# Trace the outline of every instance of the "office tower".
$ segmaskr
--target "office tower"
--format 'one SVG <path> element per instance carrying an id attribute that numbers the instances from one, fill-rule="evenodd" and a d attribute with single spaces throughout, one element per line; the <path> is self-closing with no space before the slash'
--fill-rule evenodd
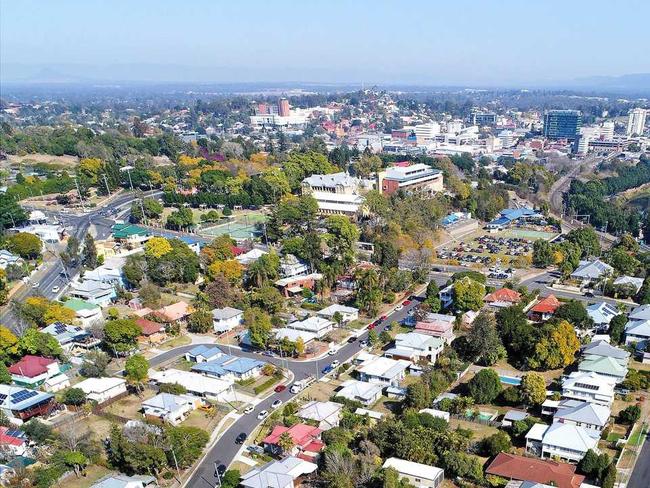
<path id="1" fill-rule="evenodd" d="M 278 114 L 282 117 L 288 117 L 290 114 L 290 106 L 288 100 L 284 98 L 283 98 L 278 101 Z"/>
<path id="2" fill-rule="evenodd" d="M 626 132 L 628 136 L 637 135 L 642 135 L 644 131 L 646 116 L 647 111 L 642 108 L 635 108 L 629 112 L 628 123 Z"/>
<path id="3" fill-rule="evenodd" d="M 578 136 L 581 125 L 581 112 L 574 110 L 549 110 L 544 117 L 544 128 L 543 130 L 544 136 L 553 139 L 562 139 L 575 140 Z"/>

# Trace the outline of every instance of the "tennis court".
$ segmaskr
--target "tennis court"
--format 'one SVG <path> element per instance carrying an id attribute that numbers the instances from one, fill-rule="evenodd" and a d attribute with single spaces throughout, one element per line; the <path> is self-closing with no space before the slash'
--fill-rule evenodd
<path id="1" fill-rule="evenodd" d="M 237 216 L 233 219 L 226 223 L 219 224 L 201 229 L 200 234 L 215 237 L 221 235 L 227 234 L 236 239 L 251 239 L 259 236 L 263 234 L 263 230 L 260 225 L 266 221 L 267 216 L 259 213 L 250 213 Z"/>

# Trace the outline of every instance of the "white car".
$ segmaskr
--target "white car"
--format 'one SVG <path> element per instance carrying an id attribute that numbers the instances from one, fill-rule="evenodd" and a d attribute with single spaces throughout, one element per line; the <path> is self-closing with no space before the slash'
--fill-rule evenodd
<path id="1" fill-rule="evenodd" d="M 58 293 L 60 291 L 60 287 L 58 286 L 54 286 L 51 290 L 52 293 Z"/>
<path id="2" fill-rule="evenodd" d="M 243 412 L 245 414 L 249 414 L 253 412 L 254 410 L 254 406 L 250 405 L 251 406 L 246 407 Z"/>
<path id="3" fill-rule="evenodd" d="M 330 366 L 331 366 L 332 369 L 334 369 L 338 367 L 340 363 L 338 360 L 336 360 L 332 362 Z"/>
<path id="4" fill-rule="evenodd" d="M 336 354 L 339 351 L 336 349 L 331 349 L 328 351 L 328 355 L 332 356 Z"/>
<path id="5" fill-rule="evenodd" d="M 35 289 L 39 287 L 40 285 L 40 283 L 38 282 L 36 282 L 32 284 L 32 288 Z"/>
<path id="6" fill-rule="evenodd" d="M 264 410 L 261 410 L 257 416 L 258 421 L 259 420 L 262 420 L 268 416 L 268 411 Z"/>
<path id="7" fill-rule="evenodd" d="M 282 400 L 278 400 L 280 399 L 276 400 L 272 403 L 271 408 L 276 409 L 283 403 Z"/>
<path id="8" fill-rule="evenodd" d="M 396 306 L 394 310 L 397 311 L 399 311 L 403 309 L 403 305 L 399 304 L 401 305 Z"/>

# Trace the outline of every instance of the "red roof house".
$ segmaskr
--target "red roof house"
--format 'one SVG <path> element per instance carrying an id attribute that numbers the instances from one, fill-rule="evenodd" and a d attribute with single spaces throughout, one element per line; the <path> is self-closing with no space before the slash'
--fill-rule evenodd
<path id="1" fill-rule="evenodd" d="M 283 452 L 278 443 L 281 437 L 285 432 L 290 435 L 294 445 L 294 447 L 289 454 L 294 455 L 299 454 L 304 458 L 313 459 L 325 447 L 320 438 L 322 430 L 307 424 L 297 424 L 289 428 L 282 425 L 276 425 L 270 435 L 262 441 L 266 449 L 274 453 L 279 454 Z"/>
<path id="2" fill-rule="evenodd" d="M 143 336 L 147 337 L 160 332 L 163 331 L 165 327 L 164 324 L 159 323 L 149 320 L 142 318 L 136 319 L 136 324 L 141 327 Z"/>
<path id="3" fill-rule="evenodd" d="M 519 456 L 502 452 L 498 454 L 490 464 L 486 470 L 486 474 L 498 476 L 511 480 L 530 481 L 555 486 L 558 488 L 579 488 L 586 477 L 575 474 L 576 466 L 571 464 L 542 459 Z"/>
<path id="4" fill-rule="evenodd" d="M 33 378 L 48 373 L 50 365 L 56 364 L 56 360 L 38 356 L 26 355 L 19 361 L 8 368 L 9 372 L 13 375 L 22 376 L 29 378 Z"/>
<path id="5" fill-rule="evenodd" d="M 532 307 L 529 313 L 529 319 L 539 321 L 544 321 L 550 319 L 555 312 L 560 306 L 561 304 L 557 298 L 553 295 L 550 295 L 540 300 L 540 301 Z"/>
<path id="6" fill-rule="evenodd" d="M 494 307 L 506 307 L 515 304 L 519 303 L 521 300 L 521 294 L 514 290 L 507 288 L 503 288 L 493 292 L 489 294 L 484 297 L 484 301 Z"/>
<path id="7" fill-rule="evenodd" d="M 22 431 L 12 428 L 0 426 L 0 446 L 19 456 L 24 454 L 27 446 L 27 437 Z"/>

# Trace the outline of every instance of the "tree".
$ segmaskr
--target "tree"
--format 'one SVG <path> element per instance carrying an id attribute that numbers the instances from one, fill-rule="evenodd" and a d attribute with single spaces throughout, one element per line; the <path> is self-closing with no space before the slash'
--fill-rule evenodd
<path id="1" fill-rule="evenodd" d="M 304 354 L 305 350 L 305 346 L 304 341 L 302 337 L 298 337 L 296 341 L 295 342 L 295 351 L 297 356 L 300 356 Z"/>
<path id="2" fill-rule="evenodd" d="M 139 293 L 139 297 L 143 305 L 148 306 L 155 307 L 159 306 L 162 295 L 159 287 L 152 283 L 146 283 L 140 287 Z"/>
<path id="3" fill-rule="evenodd" d="M 558 323 L 552 324 L 548 324 L 542 328 L 540 340 L 536 344 L 531 354 L 528 358 L 528 365 L 533 369 L 538 369 L 545 370 L 565 367 L 574 362 L 575 356 L 580 347 L 580 342 L 572 326 L 567 321 L 563 320 Z"/>
<path id="4" fill-rule="evenodd" d="M 613 488 L 616 482 L 617 471 L 616 466 L 614 462 L 611 462 L 608 466 L 602 479 L 602 488 Z"/>
<path id="5" fill-rule="evenodd" d="M 58 341 L 50 334 L 44 333 L 34 328 L 28 328 L 19 340 L 18 347 L 19 350 L 22 355 L 28 354 L 49 357 L 62 357 L 63 353 L 62 349 Z"/>
<path id="6" fill-rule="evenodd" d="M 168 393 L 178 395 L 186 394 L 187 390 L 184 386 L 177 383 L 159 383 L 159 393 Z"/>
<path id="7" fill-rule="evenodd" d="M 371 346 L 375 345 L 378 341 L 378 334 L 375 329 L 371 329 L 368 334 L 368 344 Z"/>
<path id="8" fill-rule="evenodd" d="M 110 356 L 101 350 L 90 350 L 85 354 L 83 362 L 80 369 L 81 374 L 86 377 L 100 377 L 105 376 L 107 366 L 110 362 Z"/>
<path id="9" fill-rule="evenodd" d="M 86 401 L 86 394 L 82 389 L 78 388 L 69 388 L 65 390 L 62 396 L 63 403 L 70 405 L 77 406 L 83 405 Z"/>
<path id="10" fill-rule="evenodd" d="M 509 435 L 505 431 L 500 431 L 484 439 L 481 444 L 482 449 L 485 455 L 489 457 L 495 456 L 502 452 L 508 453 L 512 447 L 512 443 Z"/>
<path id="11" fill-rule="evenodd" d="M 637 405 L 631 405 L 619 412 L 618 418 L 619 422 L 626 424 L 632 424 L 636 423 L 639 419 L 641 415 L 641 408 Z"/>
<path id="12" fill-rule="evenodd" d="M 355 252 L 355 246 L 360 236 L 360 232 L 358 228 L 348 217 L 338 215 L 328 216 L 325 222 L 325 226 L 327 233 L 325 236 L 325 241 L 329 247 L 331 259 L 336 262 L 340 263 L 344 266 L 348 266 L 354 260 Z"/>
<path id="13" fill-rule="evenodd" d="M 533 257 L 532 257 L 534 266 L 541 268 L 545 268 L 549 266 L 554 263 L 553 254 L 553 249 L 551 244 L 547 240 L 539 239 L 534 242 L 533 247 Z"/>
<path id="14" fill-rule="evenodd" d="M 95 269 L 98 265 L 98 258 L 97 251 L 94 238 L 88 232 L 84 239 L 84 245 L 82 255 L 82 263 L 86 268 L 91 269 Z"/>
<path id="15" fill-rule="evenodd" d="M 194 226 L 194 219 L 193 214 L 191 209 L 183 207 L 175 211 L 170 214 L 167 218 L 165 225 L 165 227 L 169 229 L 180 230 L 187 230 Z"/>
<path id="16" fill-rule="evenodd" d="M 61 322 L 67 324 L 71 324 L 75 322 L 76 316 L 75 312 L 71 309 L 64 306 L 58 303 L 52 302 L 47 306 L 43 317 L 44 324 L 50 324 L 56 322 Z"/>
<path id="17" fill-rule="evenodd" d="M 204 334 L 208 332 L 213 328 L 213 324 L 212 315 L 210 311 L 203 309 L 198 309 L 190 315 L 188 323 L 188 331 L 195 333 L 199 333 Z"/>
<path id="18" fill-rule="evenodd" d="M 493 402 L 497 397 L 501 391 L 502 388 L 499 376 L 493 369 L 486 368 L 481 370 L 472 378 L 468 384 L 470 394 L 477 403 L 486 404 Z"/>
<path id="19" fill-rule="evenodd" d="M 483 298 L 485 295 L 485 286 L 481 283 L 474 280 L 468 277 L 463 277 L 463 278 L 453 283 L 453 300 L 454 308 L 459 311 L 478 310 L 483 306 Z"/>
<path id="20" fill-rule="evenodd" d="M 365 311 L 367 315 L 372 316 L 377 314 L 382 298 L 382 291 L 379 280 L 379 276 L 374 269 L 362 269 L 356 273 L 355 278 L 357 286 L 356 293 L 356 299 L 357 305 L 361 310 Z"/>
<path id="21" fill-rule="evenodd" d="M 478 315 L 473 323 L 471 331 L 467 334 L 467 345 L 468 351 L 477 363 L 484 365 L 489 366 L 494 364 L 505 356 L 505 350 L 496 330 L 496 322 L 494 316 L 489 312 L 483 311 Z"/>
<path id="22" fill-rule="evenodd" d="M 433 279 L 428 284 L 426 290 L 424 302 L 429 306 L 431 312 L 436 313 L 440 310 L 441 306 L 439 295 L 440 290 L 437 284 Z"/>
<path id="23" fill-rule="evenodd" d="M 623 342 L 623 338 L 625 330 L 625 326 L 628 320 L 626 314 L 619 314 L 612 318 L 609 325 L 609 334 L 611 341 L 615 344 L 620 344 Z"/>
<path id="24" fill-rule="evenodd" d="M 432 401 L 432 395 L 428 386 L 419 380 L 418 382 L 412 384 L 407 387 L 407 391 L 405 399 L 405 407 L 419 410 L 425 408 L 430 408 Z"/>
<path id="25" fill-rule="evenodd" d="M 104 342 L 109 351 L 117 354 L 131 351 L 135 349 L 137 345 L 137 339 L 142 333 L 141 328 L 136 324 L 134 320 L 128 319 L 119 319 L 106 322 L 104 332 L 105 333 Z"/>
<path id="26" fill-rule="evenodd" d="M 76 266 L 79 259 L 80 241 L 74 236 L 70 236 L 67 243 L 66 248 L 64 252 L 60 253 L 60 257 L 64 265 L 68 268 Z"/>
<path id="27" fill-rule="evenodd" d="M 221 488 L 237 488 L 240 483 L 241 474 L 239 470 L 235 469 L 231 469 L 226 471 L 221 478 Z"/>
<path id="28" fill-rule="evenodd" d="M 20 225 L 27 221 L 28 216 L 24 209 L 23 209 L 12 196 L 2 192 L 0 195 L 0 228 L 5 229 Z"/>
<path id="29" fill-rule="evenodd" d="M 495 315 L 498 331 L 510 359 L 520 364 L 526 361 L 530 351 L 537 340 L 537 329 L 535 325 L 530 324 L 523 310 L 522 306 L 511 306 L 499 309 Z"/>
<path id="30" fill-rule="evenodd" d="M 242 296 L 240 290 L 233 286 L 224 276 L 220 275 L 213 278 L 213 280 L 205 285 L 203 291 L 205 294 L 211 308 L 223 308 L 230 305 L 235 304 L 241 300 Z"/>
<path id="31" fill-rule="evenodd" d="M 581 252 L 581 257 L 586 258 L 590 256 L 595 256 L 600 255 L 601 252 L 600 241 L 595 231 L 592 227 L 583 227 L 583 228 L 572 230 L 566 236 L 566 240 L 577 245 Z"/>
<path id="32" fill-rule="evenodd" d="M 609 252 L 608 257 L 608 263 L 619 273 L 625 275 L 635 275 L 641 264 L 640 261 L 630 254 L 630 252 L 621 247 L 616 247 Z"/>
<path id="33" fill-rule="evenodd" d="M 271 314 L 276 314 L 282 311 L 284 307 L 284 298 L 280 292 L 274 286 L 265 286 L 255 291 L 251 296 L 251 305 L 261 308 Z"/>
<path id="34" fill-rule="evenodd" d="M 40 238 L 35 234 L 24 232 L 20 232 L 6 237 L 6 245 L 7 249 L 25 259 L 29 260 L 38 258 L 41 254 L 43 244 Z"/>
<path id="35" fill-rule="evenodd" d="M 38 444 L 44 444 L 51 440 L 54 434 L 53 428 L 49 425 L 42 422 L 36 418 L 32 418 L 26 423 L 21 426 L 21 430 L 33 441 Z"/>
<path id="36" fill-rule="evenodd" d="M 162 257 L 172 251 L 172 246 L 167 238 L 160 237 L 152 237 L 146 242 L 145 247 L 145 256 L 152 257 L 157 259 Z"/>
<path id="37" fill-rule="evenodd" d="M 215 261 L 208 266 L 207 273 L 211 280 L 220 275 L 224 276 L 233 285 L 241 281 L 243 273 L 243 267 L 236 259 L 229 259 L 231 260 L 219 261 Z"/>
<path id="38" fill-rule="evenodd" d="M 12 377 L 8 370 L 7 366 L 4 362 L 0 361 L 0 384 L 4 384 L 8 385 L 12 383 Z"/>
<path id="39" fill-rule="evenodd" d="M 125 364 L 125 371 L 127 380 L 131 383 L 136 385 L 139 390 L 148 376 L 149 364 L 148 360 L 140 354 L 135 354 L 128 358 Z"/>
<path id="40" fill-rule="evenodd" d="M 280 436 L 278 440 L 278 445 L 282 450 L 283 453 L 290 453 L 295 445 L 293 440 L 291 436 L 288 432 L 283 432 Z"/>
<path id="41" fill-rule="evenodd" d="M 0 325 L 0 361 L 6 364 L 15 356 L 18 354 L 18 339 L 11 330 L 5 327 Z"/>
<path id="42" fill-rule="evenodd" d="M 332 320 L 336 323 L 338 327 L 342 327 L 341 326 L 343 322 L 343 315 L 338 311 L 336 311 L 332 316 Z"/>
<path id="43" fill-rule="evenodd" d="M 65 465 L 73 468 L 77 477 L 79 477 L 85 468 L 89 463 L 88 459 L 82 452 L 78 451 L 67 451 L 63 453 L 63 458 Z"/>
<path id="44" fill-rule="evenodd" d="M 588 314 L 586 308 L 582 302 L 576 300 L 572 300 L 561 305 L 556 311 L 554 315 L 554 318 L 567 321 L 575 327 L 584 330 L 593 327 L 593 321 Z"/>
<path id="45" fill-rule="evenodd" d="M 179 468 L 186 468 L 192 465 L 200 456 L 210 437 L 208 433 L 196 427 L 184 426 L 168 426 L 165 430 L 165 438 L 169 446 L 168 457 L 168 463 L 171 465 L 177 461 Z"/>
<path id="46" fill-rule="evenodd" d="M 591 449 L 589 449 L 581 461 L 579 462 L 578 467 L 581 472 L 597 481 L 602 479 L 611 463 L 608 455 L 604 453 L 599 455 Z"/>
<path id="47" fill-rule="evenodd" d="M 533 406 L 542 404 L 546 398 L 546 384 L 543 376 L 538 373 L 533 372 L 524 375 L 519 386 L 519 390 L 521 395 L 521 399 L 524 404 Z"/>
<path id="48" fill-rule="evenodd" d="M 403 478 L 401 478 L 399 472 L 393 468 L 389 467 L 381 470 L 382 482 L 384 483 L 380 486 L 383 488 L 413 488 L 413 485 Z"/>
<path id="49" fill-rule="evenodd" d="M 223 261 L 235 258 L 233 250 L 236 244 L 232 238 L 227 234 L 222 234 L 214 239 L 211 243 L 203 247 L 200 254 L 202 263 L 207 266 L 216 261 Z"/>
<path id="50" fill-rule="evenodd" d="M 251 345 L 260 349 L 266 349 L 271 337 L 272 325 L 269 315 L 261 309 L 253 307 L 244 312 L 244 324 L 247 326 Z"/>
<path id="51" fill-rule="evenodd" d="M 131 222 L 138 223 L 142 222 L 146 219 L 156 219 L 160 218 L 163 212 L 164 208 L 162 204 L 153 198 L 144 198 L 141 203 L 138 201 L 134 201 L 131 207 L 130 218 Z M 145 218 L 143 218 L 142 209 L 144 209 L 144 214 Z"/>

